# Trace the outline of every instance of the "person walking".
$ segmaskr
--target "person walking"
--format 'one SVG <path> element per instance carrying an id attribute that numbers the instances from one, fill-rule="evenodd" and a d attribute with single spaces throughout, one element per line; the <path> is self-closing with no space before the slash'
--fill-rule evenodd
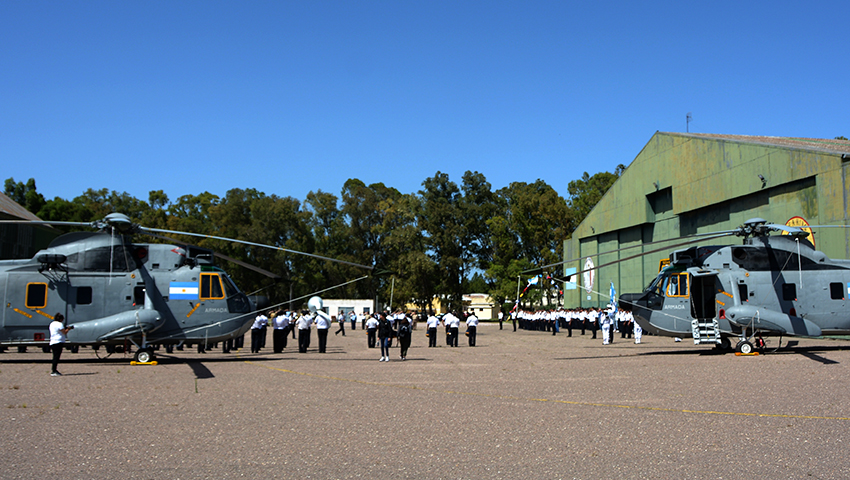
<path id="1" fill-rule="evenodd" d="M 412 335 L 412 327 L 409 318 L 405 316 L 397 320 L 398 327 L 397 335 L 399 340 L 400 352 L 400 358 L 402 361 L 406 360 L 407 353 L 411 343 Z"/>
<path id="2" fill-rule="evenodd" d="M 434 315 L 430 315 L 427 320 L 427 335 L 429 339 L 429 347 L 437 347 L 437 329 L 440 323 L 440 318 Z"/>
<path id="3" fill-rule="evenodd" d="M 341 332 L 344 337 L 345 335 L 345 318 L 344 314 L 339 314 L 338 318 L 339 328 L 335 333 L 335 335 L 337 335 Z"/>
<path id="4" fill-rule="evenodd" d="M 379 314 L 378 325 L 378 336 L 381 348 L 381 357 L 380 361 L 389 362 L 389 343 L 393 331 L 390 323 L 383 313 Z"/>
<path id="5" fill-rule="evenodd" d="M 468 340 L 468 344 L 471 348 L 476 346 L 477 331 L 477 327 L 479 323 L 478 317 L 471 311 L 469 315 L 466 319 L 467 332 Z"/>
<path id="6" fill-rule="evenodd" d="M 460 318 L 453 312 L 449 312 L 444 316 L 444 320 L 449 330 L 449 345 L 452 347 L 458 347 L 458 341 Z"/>
<path id="7" fill-rule="evenodd" d="M 59 376 L 63 375 L 58 370 L 58 365 L 64 345 L 66 341 L 66 336 L 69 331 L 75 327 L 72 326 L 68 327 L 64 325 L 64 316 L 60 313 L 56 313 L 52 321 L 49 325 L 49 331 L 50 337 L 49 342 L 49 346 L 52 353 L 52 361 L 51 376 Z"/>

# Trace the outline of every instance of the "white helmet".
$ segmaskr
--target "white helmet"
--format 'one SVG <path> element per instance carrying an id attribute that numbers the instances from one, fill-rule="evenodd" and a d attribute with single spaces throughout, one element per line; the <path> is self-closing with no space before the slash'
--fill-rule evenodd
<path id="1" fill-rule="evenodd" d="M 322 299 L 318 296 L 313 296 L 308 301 L 308 308 L 310 312 L 314 313 L 318 310 L 323 310 L 323 303 Z"/>

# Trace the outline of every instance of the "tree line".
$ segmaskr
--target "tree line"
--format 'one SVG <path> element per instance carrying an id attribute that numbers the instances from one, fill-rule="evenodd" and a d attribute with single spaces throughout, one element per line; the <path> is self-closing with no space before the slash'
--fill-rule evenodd
<path id="1" fill-rule="evenodd" d="M 48 201 L 37 191 L 35 179 L 17 183 L 12 177 L 5 181 L 5 194 L 44 221 L 92 222 L 114 212 L 124 213 L 142 226 L 231 238 L 324 256 L 375 267 L 372 271 L 302 255 L 219 240 L 174 236 L 181 240 L 266 269 L 282 277 L 275 281 L 250 269 L 225 264 L 230 275 L 245 292 L 261 292 L 277 304 L 367 275 L 369 277 L 324 294 L 327 298 L 373 298 L 384 304 L 402 305 L 413 302 L 425 311 L 434 297 L 441 297 L 452 308 L 461 309 L 463 293 L 488 293 L 498 304 L 514 301 L 520 271 L 560 261 L 565 241 L 626 168 L 620 164 L 614 172 L 584 173 L 581 178 L 570 182 L 566 200 L 542 179 L 532 183 L 516 182 L 495 191 L 481 172 L 464 172 L 459 185 L 441 171 L 422 182 L 422 190 L 408 195 L 381 183 L 367 185 L 359 179 L 346 180 L 339 195 L 312 190 L 303 201 L 249 189 L 231 189 L 223 198 L 208 192 L 171 199 L 162 190 L 150 191 L 147 201 L 117 191 L 89 189 L 71 201 L 57 197 Z M 534 302 L 542 295 L 558 295 L 558 286 L 542 289 L 522 300 Z"/>

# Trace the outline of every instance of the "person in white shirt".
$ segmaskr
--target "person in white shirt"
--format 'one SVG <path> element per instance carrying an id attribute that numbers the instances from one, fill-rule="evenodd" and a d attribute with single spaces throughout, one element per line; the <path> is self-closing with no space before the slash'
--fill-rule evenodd
<path id="1" fill-rule="evenodd" d="M 274 353 L 282 353 L 287 344 L 288 330 L 290 323 L 290 318 L 280 311 L 272 313 L 271 319 L 273 330 L 273 349 Z"/>
<path id="2" fill-rule="evenodd" d="M 600 323 L 602 328 L 603 340 L 603 345 L 608 345 L 612 342 L 613 336 L 613 326 L 616 309 L 614 305 L 609 305 L 609 310 L 601 312 L 600 319 Z"/>
<path id="3" fill-rule="evenodd" d="M 64 345 L 66 341 L 66 336 L 69 331 L 74 328 L 73 326 L 67 327 L 64 324 L 64 316 L 60 313 L 56 313 L 52 321 L 49 326 L 49 332 L 50 336 L 49 345 L 52 352 L 52 363 L 51 376 L 61 376 L 61 374 L 58 370 L 58 365 Z"/>
<path id="4" fill-rule="evenodd" d="M 351 326 L 351 330 L 354 331 L 356 330 L 356 325 L 357 317 L 353 310 L 349 312 L 348 316 Z"/>
<path id="5" fill-rule="evenodd" d="M 268 325 L 268 317 L 263 313 L 258 314 L 251 328 L 251 353 L 258 353 L 261 348 L 261 334 L 265 332 L 264 328 Z"/>
<path id="6" fill-rule="evenodd" d="M 428 317 L 426 325 L 427 325 L 427 335 L 429 339 L 429 347 L 437 347 L 437 328 L 439 327 L 440 321 L 439 317 L 432 315 Z"/>
<path id="7" fill-rule="evenodd" d="M 451 347 L 458 347 L 458 336 L 460 320 L 453 312 L 450 312 L 445 315 L 443 319 L 449 329 L 449 337 L 450 341 L 449 343 Z"/>
<path id="8" fill-rule="evenodd" d="M 633 324 L 635 344 L 640 344 L 642 337 L 642 328 L 634 319 L 633 312 L 626 312 L 628 317 Z"/>
<path id="9" fill-rule="evenodd" d="M 365 323 L 365 328 L 367 332 L 367 342 L 368 348 L 375 348 L 376 344 L 376 332 L 379 325 L 378 320 L 374 316 L 370 316 L 368 320 Z"/>
<path id="10" fill-rule="evenodd" d="M 319 353 L 326 353 L 327 338 L 330 326 L 332 324 L 332 320 L 330 316 L 322 310 L 317 310 L 314 314 L 314 321 L 316 326 L 318 341 L 318 349 Z"/>
<path id="11" fill-rule="evenodd" d="M 468 340 L 468 345 L 471 347 L 476 347 L 477 328 L 479 321 L 478 317 L 471 311 L 469 315 L 466 319 L 467 332 Z"/>
<path id="12" fill-rule="evenodd" d="M 310 343 L 310 336 L 311 332 L 312 318 L 306 311 L 302 311 L 300 316 L 297 321 L 299 350 L 300 353 L 306 353 Z"/>

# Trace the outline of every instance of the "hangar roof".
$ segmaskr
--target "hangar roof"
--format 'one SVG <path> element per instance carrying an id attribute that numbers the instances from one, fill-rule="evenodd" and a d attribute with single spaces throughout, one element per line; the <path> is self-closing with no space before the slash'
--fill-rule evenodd
<path id="1" fill-rule="evenodd" d="M 821 152 L 840 153 L 850 153 L 850 141 L 846 140 L 787 137 L 757 136 L 735 135 L 711 134 L 685 133 L 676 133 L 676 135 L 720 139 L 731 141 L 797 148 L 812 150 Z"/>
<path id="2" fill-rule="evenodd" d="M 7 216 L 17 219 L 39 221 L 39 218 L 14 201 L 2 192 L 0 192 L 0 215 Z"/>

